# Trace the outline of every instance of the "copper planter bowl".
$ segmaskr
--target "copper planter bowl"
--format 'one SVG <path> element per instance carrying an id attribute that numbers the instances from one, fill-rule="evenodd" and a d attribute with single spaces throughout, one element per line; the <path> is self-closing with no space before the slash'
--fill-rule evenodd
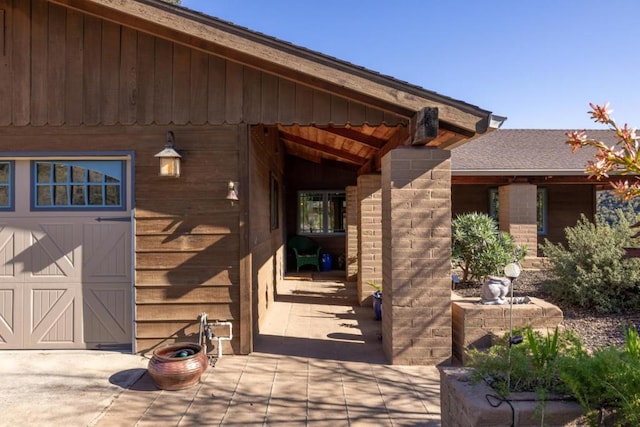
<path id="1" fill-rule="evenodd" d="M 148 371 L 153 380 L 158 388 L 166 390 L 179 390 L 187 388 L 197 384 L 208 365 L 208 360 L 204 349 L 200 344 L 186 343 L 175 343 L 156 349 L 148 364 Z"/>

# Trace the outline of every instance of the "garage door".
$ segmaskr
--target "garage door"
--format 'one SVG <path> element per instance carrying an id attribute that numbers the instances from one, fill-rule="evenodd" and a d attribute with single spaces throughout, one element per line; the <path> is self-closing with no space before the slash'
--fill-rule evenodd
<path id="1" fill-rule="evenodd" d="M 123 159 L 79 160 L 0 160 L 0 348 L 21 349 L 129 348 L 131 341 L 131 225 L 127 186 L 128 161 Z"/>

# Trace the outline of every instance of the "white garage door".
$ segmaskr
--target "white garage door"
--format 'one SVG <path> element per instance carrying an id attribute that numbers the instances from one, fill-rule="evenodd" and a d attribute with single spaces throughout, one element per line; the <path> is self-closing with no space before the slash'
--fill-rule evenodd
<path id="1" fill-rule="evenodd" d="M 129 193 L 127 187 L 128 161 L 112 159 L 88 160 L 42 160 L 0 160 L 0 348 L 19 349 L 130 348 L 131 339 L 131 231 Z"/>

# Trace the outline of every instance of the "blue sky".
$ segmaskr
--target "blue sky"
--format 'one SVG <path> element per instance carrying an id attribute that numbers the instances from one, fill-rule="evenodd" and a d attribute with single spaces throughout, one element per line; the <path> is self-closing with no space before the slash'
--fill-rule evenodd
<path id="1" fill-rule="evenodd" d="M 610 102 L 618 122 L 640 127 L 640 36 L 638 30 L 640 0 L 541 0 L 531 1 L 509 0 L 421 0 L 387 1 L 325 0 L 321 1 L 289 0 L 183 0 L 183 6 L 324 54 L 330 55 L 508 117 L 503 128 L 535 128 L 564 129 L 603 128 L 591 121 L 587 113 L 589 102 L 601 103 Z"/>

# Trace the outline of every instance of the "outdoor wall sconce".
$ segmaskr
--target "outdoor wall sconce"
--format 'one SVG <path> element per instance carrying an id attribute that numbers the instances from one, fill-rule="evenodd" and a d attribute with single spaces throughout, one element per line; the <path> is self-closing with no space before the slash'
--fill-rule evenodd
<path id="1" fill-rule="evenodd" d="M 233 201 L 237 201 L 239 200 L 238 196 L 238 192 L 239 182 L 229 181 L 228 184 L 228 193 L 226 199 L 229 200 Z"/>
<path id="2" fill-rule="evenodd" d="M 165 148 L 154 156 L 160 159 L 160 168 L 159 175 L 169 177 L 179 177 L 181 170 L 181 155 L 175 150 L 174 145 L 175 137 L 173 131 L 168 131 L 166 134 L 166 141 Z"/>

